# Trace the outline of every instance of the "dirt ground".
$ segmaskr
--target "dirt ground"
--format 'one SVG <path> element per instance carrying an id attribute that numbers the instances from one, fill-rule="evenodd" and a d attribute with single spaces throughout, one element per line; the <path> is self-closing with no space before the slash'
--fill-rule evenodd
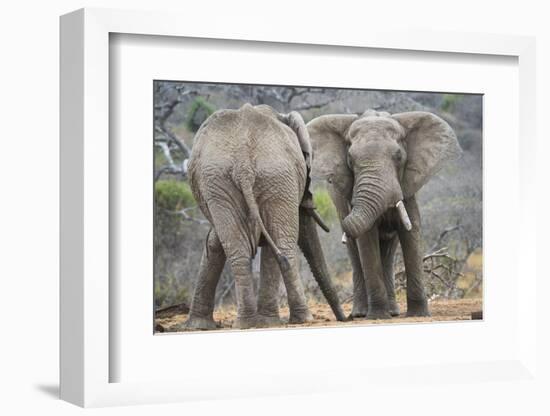
<path id="1" fill-rule="evenodd" d="M 310 303 L 310 309 L 314 318 L 313 322 L 305 324 L 295 325 L 284 324 L 278 327 L 285 328 L 313 327 L 328 326 L 371 325 L 397 323 L 431 322 L 448 321 L 457 321 L 479 319 L 478 312 L 482 310 L 482 298 L 477 299 L 437 300 L 430 302 L 431 317 L 405 317 L 406 307 L 405 303 L 400 303 L 402 314 L 389 320 L 373 320 L 357 319 L 352 321 L 342 322 L 336 322 L 329 305 L 320 303 Z M 187 308 L 180 308 L 175 310 L 158 313 L 155 319 L 155 332 L 182 332 L 182 325 L 187 318 Z M 236 315 L 236 310 L 232 306 L 215 311 L 214 318 L 220 330 L 230 330 Z M 281 308 L 281 317 L 283 321 L 288 320 L 288 308 Z M 348 302 L 342 306 L 347 316 L 350 312 L 352 304 Z"/>

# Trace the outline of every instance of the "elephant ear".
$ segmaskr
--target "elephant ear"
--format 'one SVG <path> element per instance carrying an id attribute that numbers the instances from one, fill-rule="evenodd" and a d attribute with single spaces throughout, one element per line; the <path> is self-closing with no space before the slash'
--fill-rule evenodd
<path id="1" fill-rule="evenodd" d="M 343 195 L 350 198 L 352 193 L 354 180 L 353 173 L 349 168 L 347 162 L 349 144 L 347 140 L 347 133 L 352 123 L 358 119 L 358 115 L 324 115 L 313 120 L 306 125 L 308 129 L 313 150 L 313 176 L 319 178 L 324 178 L 330 183 Z"/>
<path id="2" fill-rule="evenodd" d="M 297 136 L 300 147 L 305 158 L 307 167 L 309 172 L 311 169 L 312 151 L 312 147 L 309 134 L 305 123 L 301 115 L 297 111 L 293 111 L 288 114 L 284 115 L 280 114 L 279 119 L 289 126 Z"/>
<path id="3" fill-rule="evenodd" d="M 462 152 L 453 129 L 444 120 L 432 113 L 418 111 L 395 114 L 390 116 L 402 125 L 405 131 L 404 143 L 407 153 L 407 159 L 401 184 L 404 197 L 408 198 L 412 196 L 440 170 L 446 161 L 457 159 Z"/>

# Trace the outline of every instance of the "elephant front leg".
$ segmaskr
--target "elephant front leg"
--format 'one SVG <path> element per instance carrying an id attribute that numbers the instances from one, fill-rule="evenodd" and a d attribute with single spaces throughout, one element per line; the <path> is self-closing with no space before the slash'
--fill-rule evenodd
<path id="1" fill-rule="evenodd" d="M 216 325 L 213 318 L 214 305 L 216 288 L 226 260 L 226 256 L 224 251 L 215 231 L 211 229 L 208 234 L 200 263 L 198 280 L 196 285 L 188 319 L 185 324 L 185 329 L 200 329 L 202 330 L 215 329 Z"/>
<path id="2" fill-rule="evenodd" d="M 395 235 L 388 239 L 380 239 L 380 246 L 381 256 L 383 271 L 384 283 L 386 288 L 391 316 L 399 316 L 400 310 L 399 306 L 396 300 L 395 288 L 394 261 L 395 253 L 397 246 L 398 239 Z"/>
<path id="3" fill-rule="evenodd" d="M 363 269 L 361 262 L 356 240 L 348 237 L 346 246 L 352 268 L 353 292 L 353 304 L 352 311 L 349 318 L 366 317 L 368 309 L 367 294 Z M 341 222 L 349 215 L 351 211 L 349 199 L 345 197 L 345 193 L 332 184 L 329 184 L 328 189 L 332 200 L 337 210 Z"/>
<path id="4" fill-rule="evenodd" d="M 272 250 L 269 246 L 261 247 L 261 257 L 260 278 L 258 294 L 258 303 L 257 307 L 258 315 L 258 320 L 266 326 L 275 326 L 281 324 L 279 313 L 279 292 L 281 277 L 280 269 Z"/>
<path id="5" fill-rule="evenodd" d="M 346 245 L 352 268 L 353 296 L 353 304 L 352 311 L 350 315 L 350 318 L 366 317 L 368 310 L 368 298 L 364 275 L 356 240 L 348 238 Z"/>
<path id="6" fill-rule="evenodd" d="M 380 252 L 379 235 L 377 225 L 369 230 L 358 238 L 361 258 L 365 273 L 366 288 L 368 296 L 368 306 L 367 319 L 387 319 L 391 318 L 387 293 L 383 278 L 383 271 Z"/>
<path id="7" fill-rule="evenodd" d="M 416 199 L 413 197 L 404 202 L 408 214 L 412 224 L 412 229 L 408 231 L 402 227 L 399 228 L 398 232 L 404 258 L 407 286 L 407 316 L 430 316 L 427 299 L 423 283 L 423 273 L 420 229 L 421 225 L 420 217 Z"/>

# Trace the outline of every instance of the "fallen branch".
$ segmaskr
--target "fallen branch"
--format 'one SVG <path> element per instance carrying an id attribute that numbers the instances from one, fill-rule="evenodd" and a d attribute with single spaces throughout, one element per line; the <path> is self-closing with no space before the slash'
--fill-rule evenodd
<path id="1" fill-rule="evenodd" d="M 178 303 L 180 304 L 171 305 L 166 307 L 160 308 L 155 311 L 155 317 L 157 318 L 173 316 L 179 314 L 188 314 L 190 309 L 188 305 L 185 303 Z"/>

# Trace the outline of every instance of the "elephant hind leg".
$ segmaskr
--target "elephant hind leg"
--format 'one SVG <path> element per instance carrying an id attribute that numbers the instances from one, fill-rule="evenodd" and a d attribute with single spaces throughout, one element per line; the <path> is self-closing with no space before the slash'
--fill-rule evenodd
<path id="1" fill-rule="evenodd" d="M 241 208 L 233 206 L 222 201 L 208 203 L 208 206 L 213 224 L 219 239 L 229 262 L 235 280 L 235 284 L 237 303 L 237 319 L 232 326 L 243 329 L 254 327 L 261 326 L 257 319 L 256 302 L 252 272 L 252 263 L 253 249 L 248 234 L 248 227 L 244 219 L 237 215 Z"/>
<path id="2" fill-rule="evenodd" d="M 297 259 L 299 223 L 298 214 L 298 201 L 289 201 L 282 198 L 278 199 L 271 199 L 269 207 L 262 212 L 268 233 L 272 236 L 275 245 L 279 248 L 281 255 L 285 257 L 288 261 L 288 268 L 281 268 L 282 275 L 286 290 L 290 312 L 289 323 L 294 324 L 309 322 L 313 320 L 307 304 L 302 282 L 298 270 Z"/>
<path id="3" fill-rule="evenodd" d="M 185 324 L 185 329 L 199 329 L 204 330 L 211 329 L 215 329 L 216 325 L 213 319 L 213 314 L 216 288 L 226 260 L 226 256 L 220 241 L 214 229 L 211 228 L 207 236 L 200 264 L 198 280 L 195 287 L 193 298 L 188 319 Z"/>
<path id="4" fill-rule="evenodd" d="M 258 318 L 256 306 L 252 270 L 252 261 L 251 257 L 244 255 L 236 255 L 229 259 L 231 265 L 231 269 L 235 279 L 235 284 L 237 300 L 237 318 L 232 327 L 244 329 L 261 326 Z"/>
<path id="5" fill-rule="evenodd" d="M 264 322 L 266 326 L 275 326 L 281 323 L 279 312 L 279 293 L 281 278 L 281 271 L 272 250 L 268 245 L 261 248 L 261 255 L 260 278 L 259 284 L 257 309 L 260 321 Z"/>

